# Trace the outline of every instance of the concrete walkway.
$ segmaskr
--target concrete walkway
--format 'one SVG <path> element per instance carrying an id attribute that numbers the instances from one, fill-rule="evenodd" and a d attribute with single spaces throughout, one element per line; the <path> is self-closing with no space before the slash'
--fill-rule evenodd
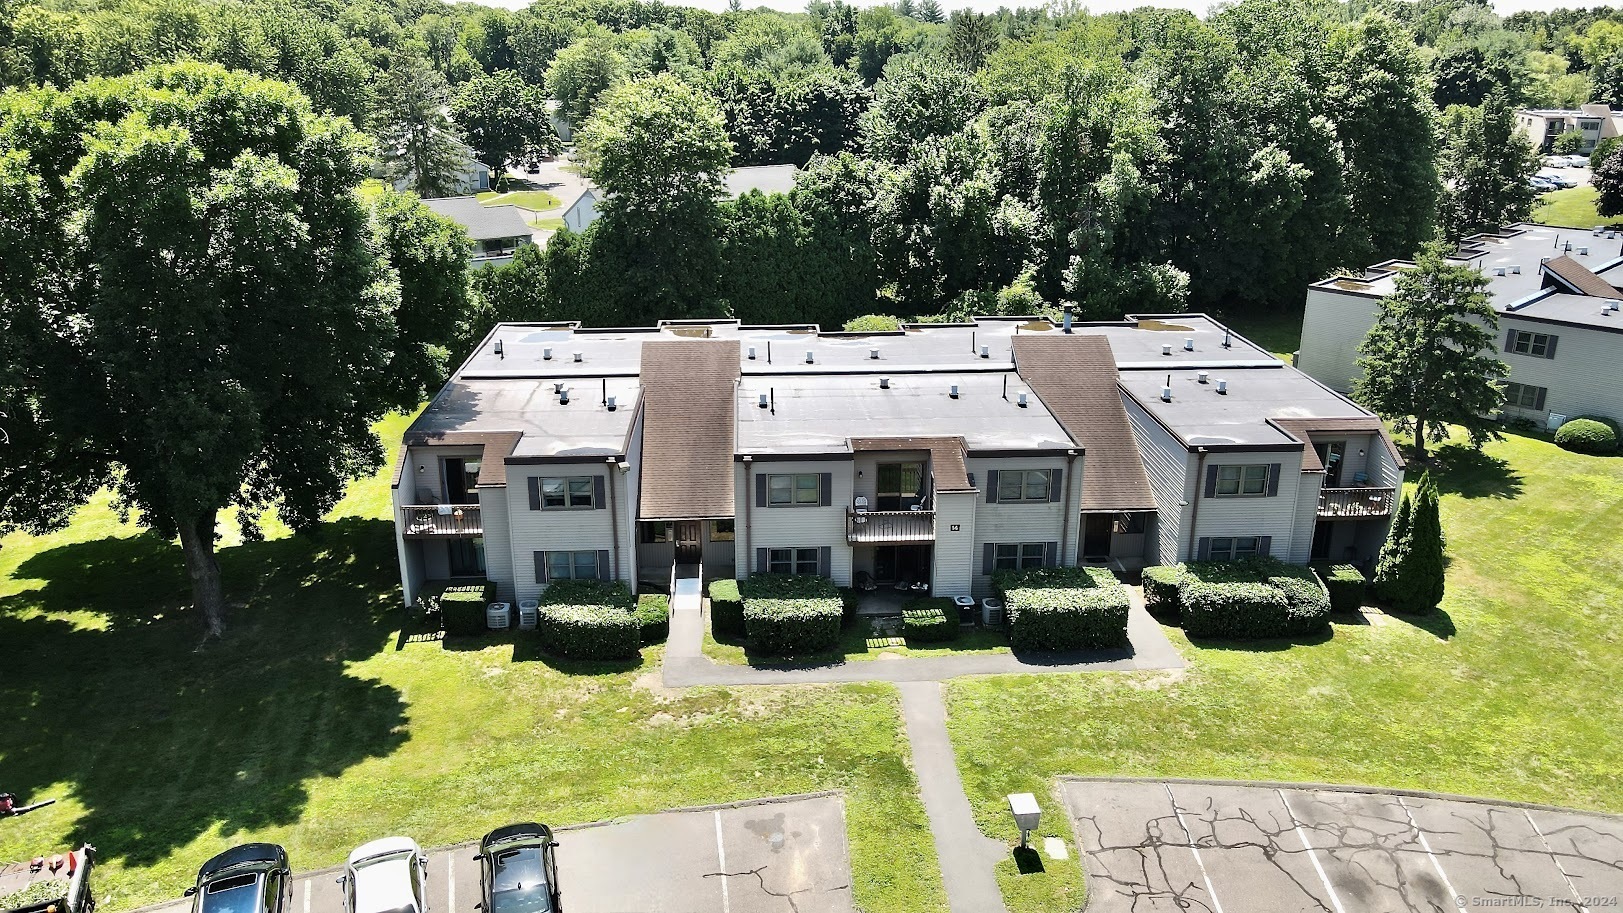
<path id="1" fill-rule="evenodd" d="M 704 631 L 702 583 L 696 574 L 692 576 L 680 576 L 675 580 L 673 593 L 670 602 L 670 626 L 666 656 L 666 668 L 672 661 L 685 662 L 703 658 L 701 651 Z"/>
<path id="2" fill-rule="evenodd" d="M 969 802 L 963 790 L 953 750 L 946 727 L 946 716 L 939 682 L 905 682 L 899 685 L 905 726 L 911 747 L 912 758 L 952 913 L 997 913 L 1006 909 L 992 868 L 1010 852 L 1008 846 L 984 836 L 976 826 Z"/>

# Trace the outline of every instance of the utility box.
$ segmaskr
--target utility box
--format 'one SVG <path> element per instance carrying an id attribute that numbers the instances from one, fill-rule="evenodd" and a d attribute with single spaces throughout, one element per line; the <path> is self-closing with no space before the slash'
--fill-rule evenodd
<path id="1" fill-rule="evenodd" d="M 1011 794 L 1007 797 L 1011 813 L 1017 827 L 1021 833 L 1021 845 L 1026 846 L 1030 833 L 1038 829 L 1040 822 L 1040 809 L 1034 794 L 1027 793 Z"/>

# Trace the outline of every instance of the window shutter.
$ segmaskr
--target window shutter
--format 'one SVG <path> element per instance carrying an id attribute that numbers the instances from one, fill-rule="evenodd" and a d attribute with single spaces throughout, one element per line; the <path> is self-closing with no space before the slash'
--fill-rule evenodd
<path id="1" fill-rule="evenodd" d="M 822 577 L 831 577 L 832 565 L 832 550 L 830 546 L 823 546 L 818 548 L 818 574 Z"/>
<path id="2" fill-rule="evenodd" d="M 1211 547 L 1211 541 L 1210 537 L 1200 537 L 1197 541 L 1197 560 L 1205 561 L 1210 559 Z"/>
<path id="3" fill-rule="evenodd" d="M 1545 404 L 1547 389 L 1541 387 L 1536 389 L 1538 390 L 1534 407 L 1535 410 L 1544 410 Z"/>
<path id="4" fill-rule="evenodd" d="M 1210 498 L 1215 497 L 1218 478 L 1218 467 L 1214 466 L 1209 466 L 1207 470 L 1206 478 L 1204 482 L 1204 497 Z"/>
<path id="5" fill-rule="evenodd" d="M 768 477 L 764 474 L 755 476 L 756 486 L 756 507 L 766 507 L 767 503 Z"/>
<path id="6" fill-rule="evenodd" d="M 820 506 L 831 506 L 832 502 L 832 473 L 821 473 L 819 478 L 820 488 Z"/>
<path id="7" fill-rule="evenodd" d="M 535 569 L 535 578 L 538 584 L 543 584 L 547 582 L 545 552 L 543 551 L 537 551 L 533 553 Z"/>
<path id="8" fill-rule="evenodd" d="M 769 571 L 768 558 L 768 550 L 765 548 L 756 548 L 756 573 L 766 573 Z"/>
<path id="9" fill-rule="evenodd" d="M 1507 333 L 1503 347 L 1504 352 L 1509 353 L 1513 351 L 1516 333 L 1516 329 L 1509 329 Z"/>
<path id="10" fill-rule="evenodd" d="M 999 471 L 994 469 L 986 472 L 987 479 L 986 500 L 987 503 L 998 503 L 997 488 L 998 490 L 998 479 Z"/>
<path id="11" fill-rule="evenodd" d="M 1057 468 L 1051 471 L 1050 497 L 1049 502 L 1059 502 L 1063 500 L 1063 489 L 1065 472 L 1063 468 Z"/>
<path id="12" fill-rule="evenodd" d="M 1278 463 L 1269 464 L 1269 469 L 1267 495 L 1271 497 L 1278 495 L 1282 464 Z"/>
<path id="13" fill-rule="evenodd" d="M 541 510 L 540 478 L 532 476 L 528 478 L 529 509 L 533 510 Z"/>
<path id="14" fill-rule="evenodd" d="M 612 575 L 610 551 L 607 549 L 601 549 L 597 551 L 597 576 L 599 580 L 606 581 L 610 581 L 613 579 Z"/>
<path id="15" fill-rule="evenodd" d="M 1258 555 L 1265 557 L 1270 555 L 1271 544 L 1272 536 L 1262 536 L 1258 538 Z"/>
<path id="16" fill-rule="evenodd" d="M 1059 543 L 1056 541 L 1050 541 L 1045 543 L 1045 566 L 1050 567 L 1058 567 L 1060 563 L 1059 554 Z"/>
<path id="17" fill-rule="evenodd" d="M 1550 359 L 1554 359 L 1556 352 L 1558 337 L 1554 335 L 1549 335 L 1545 358 Z"/>
<path id="18" fill-rule="evenodd" d="M 594 505 L 596 509 L 606 509 L 607 506 L 605 493 L 606 483 L 605 476 L 599 475 L 593 477 L 594 481 Z"/>
<path id="19" fill-rule="evenodd" d="M 995 544 L 989 542 L 984 544 L 983 549 L 983 560 L 982 573 L 989 575 L 995 570 Z"/>

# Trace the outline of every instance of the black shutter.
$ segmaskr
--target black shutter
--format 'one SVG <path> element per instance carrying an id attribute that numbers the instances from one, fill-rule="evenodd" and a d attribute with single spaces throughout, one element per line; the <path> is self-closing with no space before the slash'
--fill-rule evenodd
<path id="1" fill-rule="evenodd" d="M 1050 541 L 1045 543 L 1045 566 L 1050 567 L 1058 567 L 1060 564 L 1059 547 L 1059 543 L 1055 541 Z"/>
<path id="2" fill-rule="evenodd" d="M 538 584 L 543 584 L 547 582 L 545 551 L 537 551 L 533 553 L 535 568 L 535 578 Z"/>
<path id="3" fill-rule="evenodd" d="M 605 493 L 606 481 L 604 475 L 593 476 L 594 492 L 594 507 L 597 509 L 606 509 L 607 505 Z"/>
<path id="4" fill-rule="evenodd" d="M 1545 407 L 1547 388 L 1538 387 L 1536 399 L 1533 408 L 1536 410 L 1543 410 Z"/>
<path id="5" fill-rule="evenodd" d="M 1211 551 L 1211 541 L 1210 537 L 1200 537 L 1197 541 L 1197 551 L 1196 560 L 1209 560 Z"/>
<path id="6" fill-rule="evenodd" d="M 1271 497 L 1277 496 L 1278 492 L 1282 468 L 1282 464 L 1278 463 L 1269 464 L 1268 475 L 1268 482 L 1267 495 Z"/>
<path id="7" fill-rule="evenodd" d="M 1549 335 L 1545 358 L 1552 359 L 1555 357 L 1558 339 L 1556 335 Z"/>
<path id="8" fill-rule="evenodd" d="M 999 470 L 992 469 L 987 471 L 986 476 L 987 476 L 986 503 L 998 503 L 998 480 Z"/>
<path id="9" fill-rule="evenodd" d="M 765 548 L 756 548 L 756 573 L 767 573 L 769 570 L 768 557 L 768 550 Z"/>
<path id="10" fill-rule="evenodd" d="M 821 473 L 819 477 L 820 491 L 820 506 L 831 506 L 832 502 L 832 473 Z"/>
<path id="11" fill-rule="evenodd" d="M 1049 502 L 1058 502 L 1062 500 L 1063 496 L 1063 491 L 1064 477 L 1065 473 L 1063 468 L 1057 468 L 1051 471 L 1051 480 Z"/>
<path id="12" fill-rule="evenodd" d="M 532 510 L 541 510 L 540 478 L 532 476 L 528 478 L 529 508 Z"/>
<path id="13" fill-rule="evenodd" d="M 755 476 L 756 484 L 756 507 L 767 507 L 767 498 L 768 480 L 767 475 L 764 474 Z"/>
<path id="14" fill-rule="evenodd" d="M 982 573 L 988 575 L 994 572 L 995 566 L 995 549 L 996 547 L 994 543 L 985 543 L 983 547 L 983 560 Z"/>
<path id="15" fill-rule="evenodd" d="M 604 581 L 608 581 L 612 580 L 612 570 L 610 566 L 611 558 L 609 549 L 601 549 L 597 551 L 597 579 Z"/>
<path id="16" fill-rule="evenodd" d="M 1512 353 L 1516 334 L 1516 329 L 1509 329 L 1507 333 L 1503 347 L 1503 351 L 1507 353 Z"/>
<path id="17" fill-rule="evenodd" d="M 1218 478 L 1218 471 L 1219 467 L 1212 466 L 1207 468 L 1207 473 L 1204 485 L 1204 497 L 1210 498 L 1215 497 Z"/>
<path id="18" fill-rule="evenodd" d="M 832 557 L 832 549 L 828 546 L 823 546 L 818 548 L 818 575 L 826 578 L 831 577 Z"/>
<path id="19" fill-rule="evenodd" d="M 1263 536 L 1258 538 L 1258 555 L 1265 557 L 1270 555 L 1271 542 L 1272 536 Z"/>

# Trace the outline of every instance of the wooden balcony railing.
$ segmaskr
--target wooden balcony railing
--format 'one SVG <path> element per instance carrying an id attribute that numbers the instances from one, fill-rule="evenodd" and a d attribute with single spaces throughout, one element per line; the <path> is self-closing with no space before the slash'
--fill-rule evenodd
<path id="1" fill-rule="evenodd" d="M 934 512 L 926 510 L 890 511 L 858 511 L 847 508 L 847 543 L 888 544 L 930 542 L 935 540 Z"/>
<path id="2" fill-rule="evenodd" d="M 1325 519 L 1366 518 L 1389 516 L 1394 508 L 1395 489 L 1390 487 L 1353 487 L 1321 489 L 1318 507 L 1318 518 Z"/>
<path id="3" fill-rule="evenodd" d="M 482 520 L 479 504 L 446 504 L 442 505 L 414 505 L 402 507 L 404 527 L 403 536 L 410 538 L 454 536 L 468 537 L 482 535 Z"/>

